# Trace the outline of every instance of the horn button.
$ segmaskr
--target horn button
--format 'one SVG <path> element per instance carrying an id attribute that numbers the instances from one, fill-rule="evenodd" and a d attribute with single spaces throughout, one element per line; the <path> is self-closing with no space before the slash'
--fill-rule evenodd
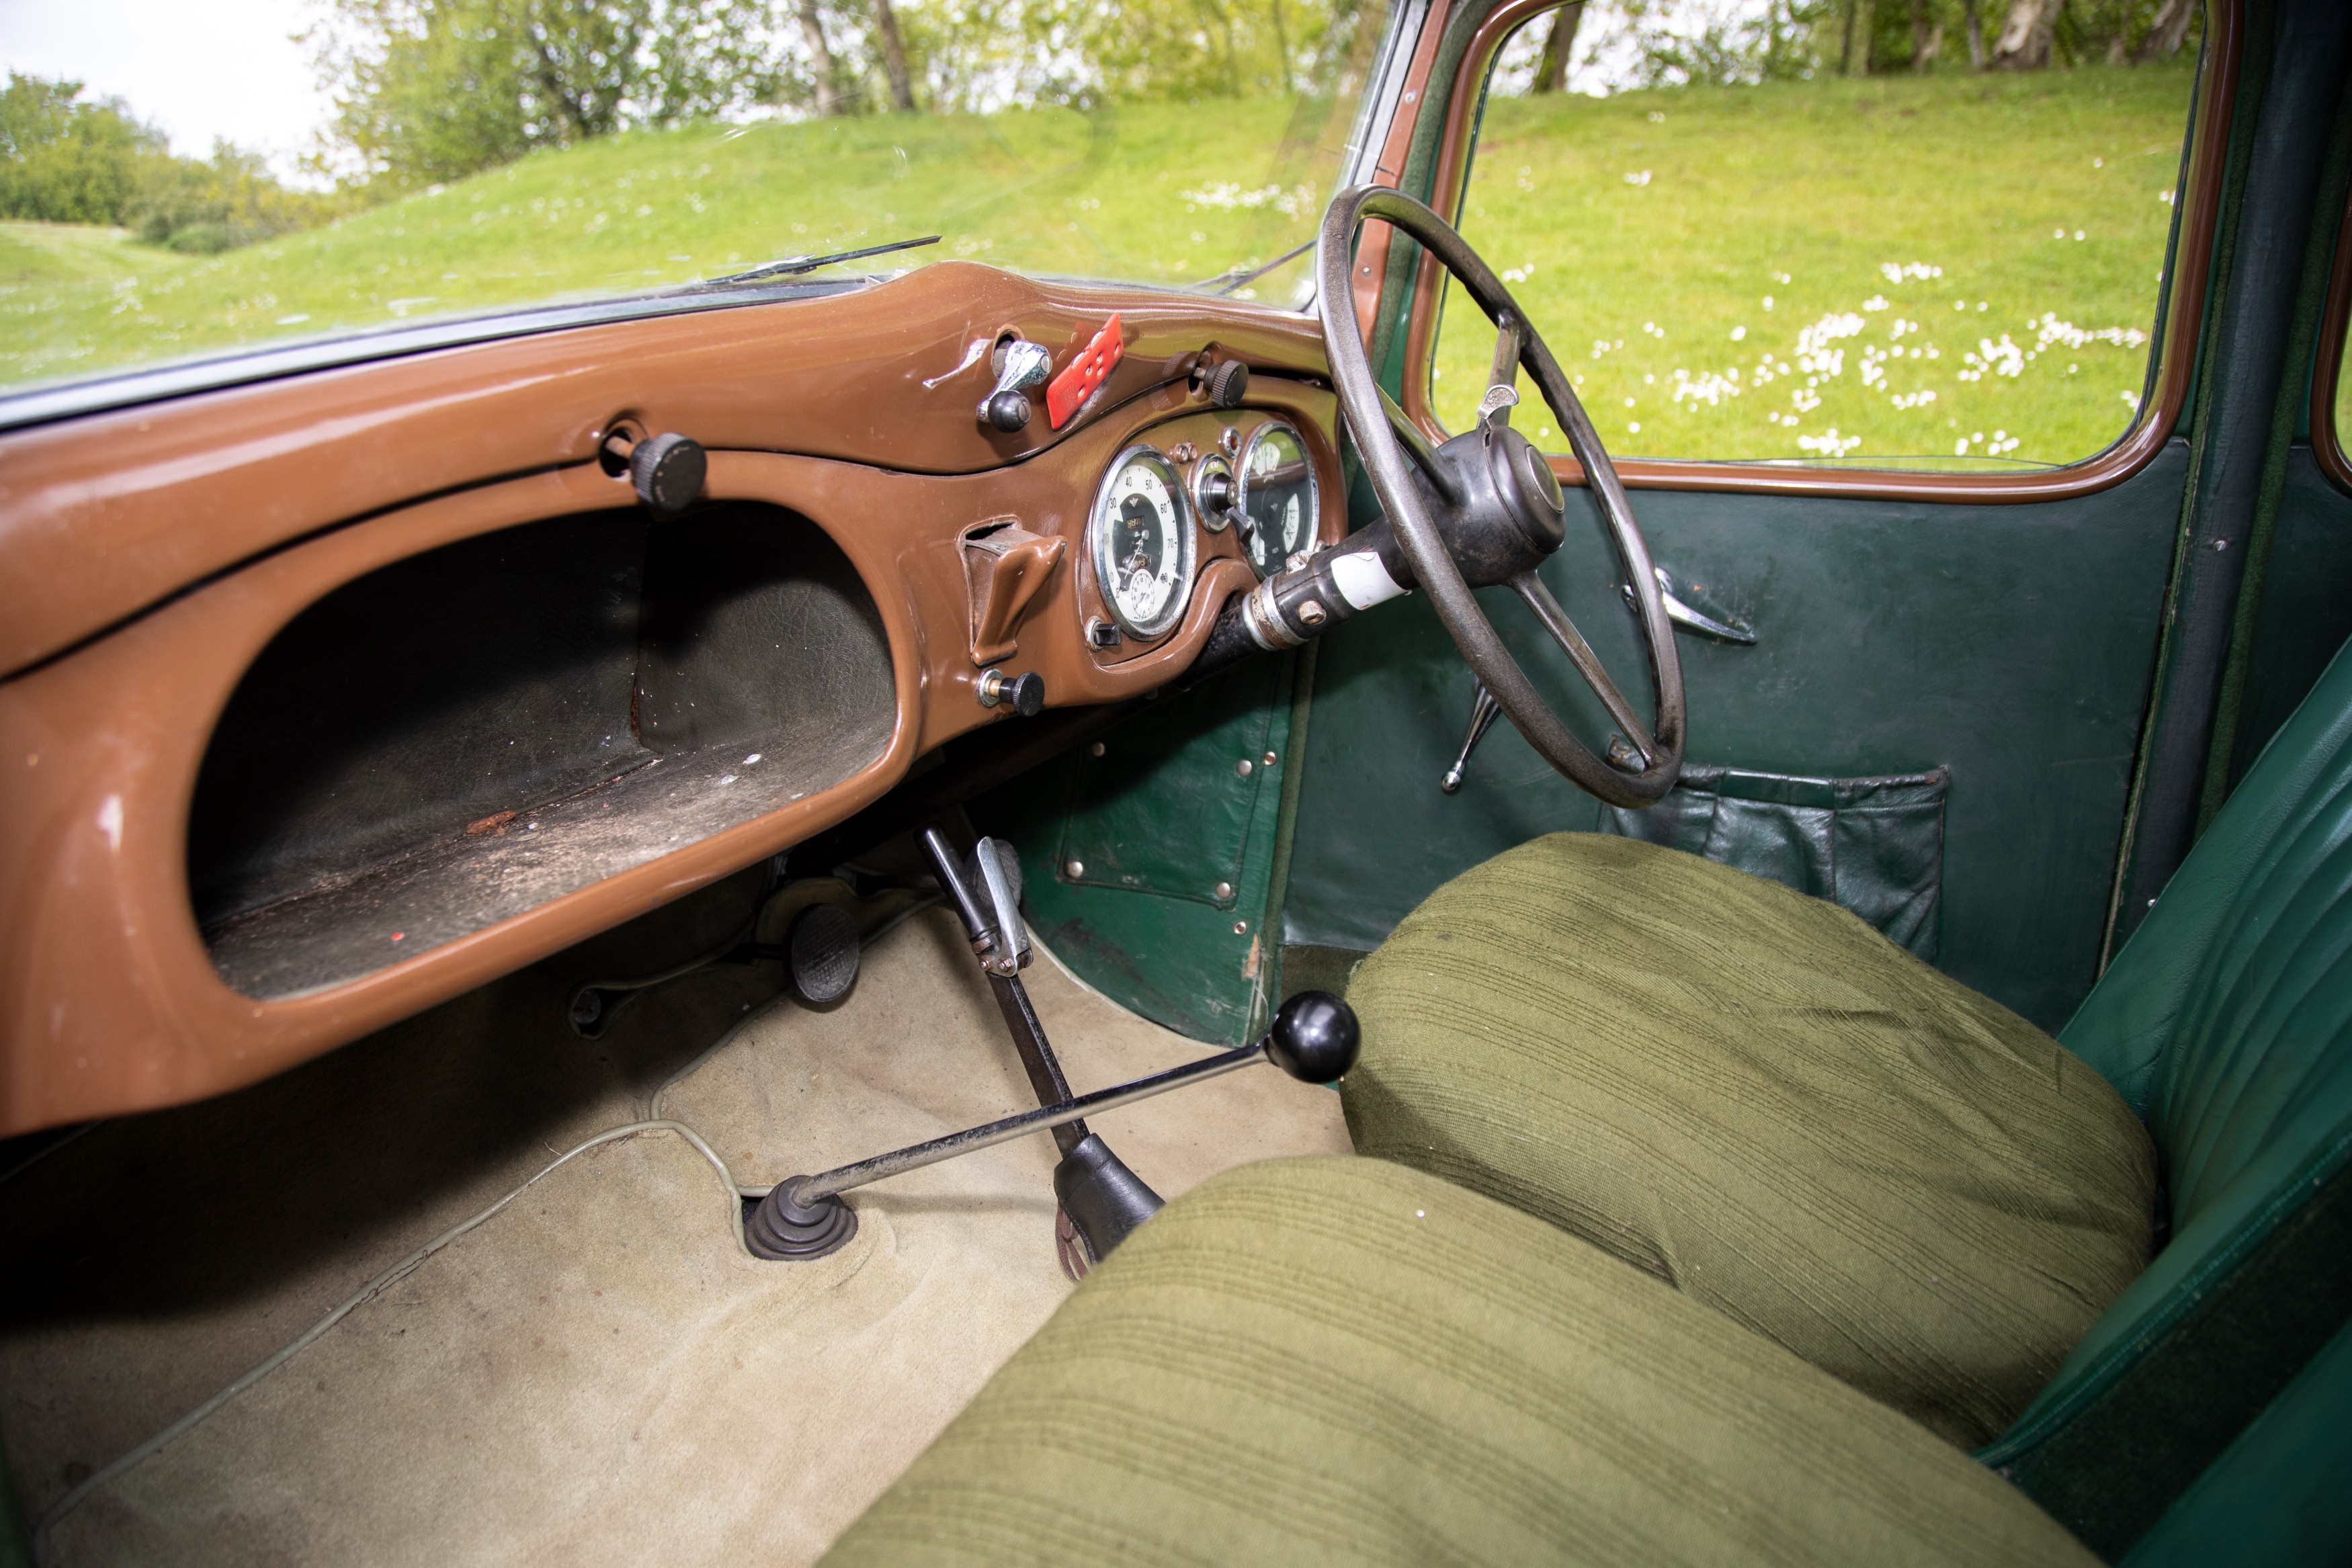
<path id="1" fill-rule="evenodd" d="M 1455 500 L 1432 497 L 1441 533 L 1466 581 L 1474 588 L 1503 583 L 1535 566 L 1559 548 L 1565 536 L 1564 494 L 1543 455 L 1526 438 L 1507 426 L 1493 426 L 1454 436 L 1433 453 Z"/>

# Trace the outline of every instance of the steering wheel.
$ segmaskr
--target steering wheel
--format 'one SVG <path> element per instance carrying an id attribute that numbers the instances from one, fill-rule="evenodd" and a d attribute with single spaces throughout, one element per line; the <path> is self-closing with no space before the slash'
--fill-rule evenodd
<path id="1" fill-rule="evenodd" d="M 1622 807 L 1647 807 L 1673 788 L 1682 767 L 1685 708 L 1680 667 L 1656 573 L 1612 462 L 1557 361 L 1497 277 L 1449 225 L 1421 202 L 1387 187 L 1358 186 L 1340 193 L 1326 211 L 1318 243 L 1318 307 L 1325 342 L 1342 411 L 1404 560 L 1470 667 L 1528 743 L 1559 773 L 1601 800 Z M 1434 447 L 1377 383 L 1357 318 L 1351 279 L 1353 236 L 1365 218 L 1381 218 L 1421 244 L 1457 279 L 1498 330 L 1493 369 L 1477 427 Z M 1651 669 L 1657 717 L 1654 734 L 1639 717 L 1536 570 L 1564 538 L 1564 498 L 1548 460 L 1507 423 L 1516 371 L 1528 370 L 1581 466 L 1629 583 Z M 1622 731 L 1622 765 L 1595 754 L 1554 714 L 1487 621 L 1471 590 L 1507 582 L 1529 606 Z"/>

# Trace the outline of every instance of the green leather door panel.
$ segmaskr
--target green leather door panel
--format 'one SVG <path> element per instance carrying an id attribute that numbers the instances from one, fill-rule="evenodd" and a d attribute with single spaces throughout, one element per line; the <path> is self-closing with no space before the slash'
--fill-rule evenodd
<path id="1" fill-rule="evenodd" d="M 2049 1028 L 2063 1023 L 2093 982 L 2188 465 L 2178 441 L 2131 479 L 2102 492 L 2049 504 L 1994 506 L 1638 491 L 1635 510 L 1655 557 L 1759 630 L 1752 648 L 1682 636 L 1694 762 L 1773 773 L 1844 777 L 1950 768 L 1938 967 Z M 1469 715 L 1472 678 L 1423 600 L 1415 596 L 1342 626 L 1321 652 L 1283 935 L 1285 945 L 1368 951 L 1429 891 L 1469 866 L 1544 831 L 1596 828 L 1597 804 L 1555 776 L 1504 721 L 1487 734 L 1459 796 L 1438 789 Z M 1647 694 L 1629 619 L 1603 548 L 1572 508 L 1570 538 L 1544 576 L 1611 668 Z M 1606 738 L 1606 721 L 1523 609 L 1487 593 L 1488 612 L 1537 681 L 1587 735 Z"/>
<path id="2" fill-rule="evenodd" d="M 1176 1031 L 1204 1041 L 1242 1044 L 1264 1009 L 1262 994 L 1272 967 L 1264 933 L 1288 750 L 1294 656 L 1252 659 L 1191 691 L 1155 700 L 1101 737 L 975 803 L 971 815 L 981 831 L 1006 836 L 1022 851 L 1026 913 L 1037 933 L 1080 977 L 1117 1001 Z"/>
<path id="3" fill-rule="evenodd" d="M 2307 444 L 2291 447 L 2259 603 L 2235 738 L 2231 782 L 2240 779 L 2278 727 L 2296 706 L 2352 631 L 2352 498 L 2336 490 L 2321 472 Z"/>

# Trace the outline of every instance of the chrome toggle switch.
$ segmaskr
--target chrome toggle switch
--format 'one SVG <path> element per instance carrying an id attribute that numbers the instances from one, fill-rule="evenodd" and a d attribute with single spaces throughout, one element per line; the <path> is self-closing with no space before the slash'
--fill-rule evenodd
<path id="1" fill-rule="evenodd" d="M 1024 390 L 1044 382 L 1051 370 L 1052 354 L 1044 345 L 1017 338 L 1003 340 L 997 354 L 997 381 L 978 409 L 981 421 L 1008 434 L 1023 430 L 1032 416 L 1033 407 Z"/>

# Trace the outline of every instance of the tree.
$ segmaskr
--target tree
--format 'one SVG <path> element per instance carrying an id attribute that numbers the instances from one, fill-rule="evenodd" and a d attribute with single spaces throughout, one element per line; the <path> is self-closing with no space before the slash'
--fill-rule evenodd
<path id="1" fill-rule="evenodd" d="M 2009 14 L 1992 51 L 1990 63 L 1994 68 L 2014 70 L 2044 68 L 2051 63 L 2057 19 L 2064 0 L 2011 0 Z"/>
<path id="2" fill-rule="evenodd" d="M 1940 50 L 1944 37 L 1943 24 L 1939 21 L 1929 23 L 1929 0 L 1911 0 L 1911 27 L 1913 48 L 1911 68 L 1915 74 L 1925 74 Z"/>
<path id="3" fill-rule="evenodd" d="M 288 190 L 271 176 L 262 157 L 216 141 L 210 161 L 173 157 L 162 132 L 137 120 L 121 100 L 83 101 L 81 83 L 12 74 L 0 96 L 0 216 L 49 222 L 136 226 L 143 239 L 182 249 L 219 250 L 310 225 L 331 214 L 333 203 L 312 193 Z"/>
<path id="4" fill-rule="evenodd" d="M 11 72 L 5 90 L 0 90 L 0 215 L 15 218 L 83 224 L 121 224 L 129 221 L 140 192 L 144 162 L 168 156 L 163 134 L 134 120 L 121 100 L 82 101 L 82 83 L 68 79 L 48 80 Z"/>
<path id="5" fill-rule="evenodd" d="M 877 28 L 881 43 L 890 90 L 893 109 L 900 112 L 915 112 L 916 107 L 905 51 L 891 0 L 872 0 Z"/>
<path id="6" fill-rule="evenodd" d="M 845 100 L 838 89 L 836 64 L 824 34 L 822 18 L 815 0 L 798 0 L 797 14 L 804 45 L 810 56 L 813 108 L 818 117 L 830 117 L 846 112 Z"/>
<path id="7" fill-rule="evenodd" d="M 562 146 L 630 127 L 664 125 L 745 107 L 774 97 L 778 78 L 763 43 L 762 0 L 333 0 L 329 18 L 308 35 L 320 77 L 336 102 L 335 136 L 359 161 L 365 175 L 398 187 L 457 179 L 541 146 Z"/>
<path id="8" fill-rule="evenodd" d="M 2189 30 L 2200 10 L 2199 0 L 2164 0 L 2148 30 L 2131 57 L 2134 63 L 2144 63 L 2160 57 L 2169 58 L 2179 51 L 2185 41 Z"/>
<path id="9" fill-rule="evenodd" d="M 1585 7 L 1584 0 L 1575 0 L 1555 11 L 1538 61 L 1531 89 L 1535 94 L 1564 91 L 1575 40 Z"/>

